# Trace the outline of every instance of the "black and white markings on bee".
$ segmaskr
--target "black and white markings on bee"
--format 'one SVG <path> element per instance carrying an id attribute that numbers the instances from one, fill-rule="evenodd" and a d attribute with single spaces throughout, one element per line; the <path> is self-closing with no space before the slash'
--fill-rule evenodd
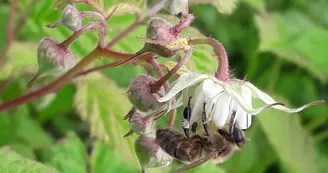
<path id="1" fill-rule="evenodd" d="M 186 137 L 189 138 L 190 136 L 190 132 L 189 134 L 190 128 L 190 124 L 191 114 L 192 112 L 190 104 L 191 100 L 192 97 L 189 97 L 187 106 L 184 108 L 183 113 L 183 118 L 181 124 L 183 130 Z M 206 103 L 204 103 L 202 114 L 202 118 L 201 118 L 203 126 L 205 133 L 206 136 L 209 136 L 209 132 L 208 127 L 206 113 L 205 109 Z M 192 125 L 192 132 L 195 133 L 196 131 L 197 125 L 198 124 L 194 122 Z"/>

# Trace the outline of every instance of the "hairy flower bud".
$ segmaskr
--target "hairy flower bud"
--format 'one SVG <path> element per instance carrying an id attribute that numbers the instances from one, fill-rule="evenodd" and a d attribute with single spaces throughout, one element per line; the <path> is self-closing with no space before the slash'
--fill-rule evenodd
<path id="1" fill-rule="evenodd" d="M 67 5 L 64 9 L 62 13 L 62 16 L 60 20 L 54 23 L 47 25 L 47 27 L 52 28 L 56 27 L 59 25 L 63 25 L 70 29 L 70 30 L 75 31 L 79 30 L 82 26 L 82 22 L 83 18 L 80 12 L 72 5 Z"/>
<path id="2" fill-rule="evenodd" d="M 168 11 L 170 13 L 174 15 L 176 15 L 182 12 L 187 8 L 188 4 L 188 0 L 168 0 L 165 4 L 164 9 Z M 149 8 L 154 6 L 155 5 L 161 1 L 159 0 L 148 0 L 147 3 L 147 5 Z"/>
<path id="3" fill-rule="evenodd" d="M 138 75 L 129 87 L 127 91 L 127 95 L 131 103 L 139 110 L 143 112 L 147 112 L 150 110 L 155 110 L 160 108 L 164 106 L 166 104 L 164 103 L 159 103 L 156 98 L 155 95 L 162 97 L 165 93 L 165 92 L 164 88 L 161 88 L 157 93 L 153 93 L 152 90 L 152 85 L 156 82 L 154 78 L 150 76 L 144 75 Z"/>
<path id="4" fill-rule="evenodd" d="M 152 18 L 147 28 L 146 36 L 147 38 L 155 41 L 164 42 L 174 42 L 178 40 L 179 38 L 175 35 L 171 33 L 172 24 L 165 20 L 159 17 L 155 17 L 153 18 Z M 177 50 L 172 50 L 162 45 L 149 43 L 146 43 L 144 48 L 145 50 L 156 54 L 160 56 L 169 58 L 174 56 L 177 54 Z"/>
<path id="5" fill-rule="evenodd" d="M 151 132 L 152 124 L 153 121 L 150 119 L 146 118 L 144 114 L 138 112 L 134 112 L 130 115 L 129 116 L 129 121 L 131 130 L 123 137 L 127 137 L 133 134 L 133 133 L 137 133 L 139 135 L 145 134 Z"/>
<path id="6" fill-rule="evenodd" d="M 135 143 L 135 151 L 138 158 L 140 164 L 143 169 L 148 168 L 163 167 L 171 165 L 172 163 L 173 158 L 171 156 L 161 149 L 155 138 L 155 134 L 150 133 L 139 136 L 136 140 Z"/>
<path id="7" fill-rule="evenodd" d="M 30 87 L 38 77 L 42 77 L 48 75 L 53 75 L 58 73 L 65 72 L 74 67 L 76 63 L 74 55 L 67 49 L 59 46 L 59 42 L 49 38 L 45 38 L 40 41 L 40 42 L 38 46 L 38 65 L 39 67 L 37 72 L 35 76 L 28 85 L 27 87 Z"/>

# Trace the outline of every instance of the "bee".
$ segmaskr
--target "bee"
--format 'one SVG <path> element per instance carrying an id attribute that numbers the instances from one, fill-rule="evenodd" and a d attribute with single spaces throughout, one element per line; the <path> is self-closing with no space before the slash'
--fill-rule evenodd
<path id="1" fill-rule="evenodd" d="M 170 155 L 180 161 L 188 164 L 172 172 L 173 173 L 177 173 L 189 170 L 193 168 L 197 167 L 206 162 L 210 160 L 215 164 L 219 164 L 227 160 L 235 151 L 240 149 L 245 141 L 245 137 L 243 132 L 235 123 L 231 123 L 228 130 L 223 129 L 219 129 L 216 131 L 207 134 L 201 135 L 196 134 L 190 137 L 187 137 L 183 134 L 172 129 L 158 129 L 156 132 L 156 139 L 162 149 Z"/>

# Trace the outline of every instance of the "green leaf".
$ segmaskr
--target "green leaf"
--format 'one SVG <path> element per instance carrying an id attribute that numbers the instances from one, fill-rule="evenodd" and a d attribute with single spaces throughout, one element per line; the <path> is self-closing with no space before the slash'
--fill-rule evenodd
<path id="1" fill-rule="evenodd" d="M 289 172 L 307 173 L 308 172 L 318 172 L 317 157 L 317 151 L 312 137 L 306 129 L 302 125 L 298 114 L 288 114 L 274 110 L 266 110 L 257 117 L 261 124 L 264 131 L 273 147 L 276 151 L 279 157 Z"/>
<path id="2" fill-rule="evenodd" d="M 49 95 L 42 98 L 42 103 L 41 101 L 38 105 L 38 109 L 40 113 L 40 117 L 41 121 L 44 121 L 49 119 L 53 117 L 54 116 L 58 116 L 59 114 L 63 114 L 68 112 L 72 108 L 73 102 L 73 98 L 76 90 L 74 86 L 70 85 L 65 85 L 59 92 L 54 95 Z"/>
<path id="3" fill-rule="evenodd" d="M 31 159 L 36 159 L 35 156 L 35 155 L 31 147 L 26 144 L 20 143 L 17 142 L 17 143 L 10 144 L 10 148 L 14 151 L 22 155 L 23 156 L 24 156 Z"/>
<path id="4" fill-rule="evenodd" d="M 43 130 L 41 126 L 38 122 L 33 119 L 30 118 L 29 115 L 26 105 L 17 110 L 13 116 L 14 116 L 13 122 L 12 123 L 15 128 L 15 135 L 20 138 L 24 140 L 26 142 L 34 149 L 40 149 L 48 146 L 53 143 L 53 138 Z"/>
<path id="5" fill-rule="evenodd" d="M 0 26 L 0 38 L 3 38 L 1 39 L 0 40 L 0 49 L 2 50 L 6 42 L 7 34 L 7 25 L 6 25 L 8 21 L 8 17 L 10 9 L 10 6 L 8 5 L 3 5 L 3 3 L 0 7 L 0 21 L 2 21 L 3 25 Z"/>
<path id="6" fill-rule="evenodd" d="M 136 5 L 123 2 L 124 3 L 119 3 L 111 6 L 107 11 L 106 14 L 107 16 L 110 15 L 118 16 L 126 14 L 126 13 L 137 14 L 141 13 L 141 9 L 139 9 Z"/>
<path id="7" fill-rule="evenodd" d="M 86 153 L 84 145 L 80 139 L 73 133 L 69 133 L 66 138 L 61 141 L 50 148 L 50 150 L 46 150 L 43 154 L 44 159 L 46 163 L 56 168 L 63 173 L 87 173 L 87 167 L 86 169 L 87 161 L 87 153 Z"/>
<path id="8" fill-rule="evenodd" d="M 98 4 L 101 9 L 105 8 L 104 7 L 104 0 L 94 0 L 95 3 Z"/>
<path id="9" fill-rule="evenodd" d="M 91 168 L 93 173 L 105 173 L 120 172 L 137 173 L 140 171 L 134 167 L 122 156 L 120 151 L 119 150 L 115 150 L 111 148 L 106 144 L 103 142 L 99 141 L 95 143 L 93 152 L 91 158 Z"/>
<path id="10" fill-rule="evenodd" d="M 18 77 L 21 73 L 33 74 L 35 73 L 37 66 L 36 67 L 37 61 L 37 55 L 36 57 L 37 49 L 37 44 L 33 43 L 23 42 L 14 42 L 10 47 L 10 48 L 7 55 L 9 58 L 7 58 L 7 63 L 6 61 L 5 66 L 0 69 L 0 80 L 5 79 L 9 77 Z"/>
<path id="11" fill-rule="evenodd" d="M 260 11 L 265 10 L 265 4 L 264 0 L 242 0 L 242 2 L 246 2 L 247 3 L 252 7 Z"/>
<path id="12" fill-rule="evenodd" d="M 71 4 L 77 2 L 79 2 L 79 0 L 55 0 L 55 8 L 56 10 L 60 10 L 64 8 L 66 8 L 64 7 L 68 4 Z"/>
<path id="13" fill-rule="evenodd" d="M 20 172 L 25 173 L 37 173 L 41 172 L 52 173 L 59 173 L 54 168 L 50 167 L 29 159 L 27 159 L 12 151 L 7 147 L 5 147 L 0 149 L 0 156 L 1 160 L 0 165 L 0 172 L 5 173 L 16 173 Z"/>
<path id="14" fill-rule="evenodd" d="M 328 63 L 326 56 L 328 54 L 328 50 L 325 43 L 328 43 L 328 31 L 320 26 L 314 23 L 300 12 L 296 11 L 289 11 L 285 13 L 274 13 L 259 15 L 256 16 L 256 21 L 260 36 L 260 51 L 270 51 L 308 70 L 315 77 L 319 79 L 323 82 L 328 82 L 328 69 L 326 66 Z"/>
<path id="15" fill-rule="evenodd" d="M 189 0 L 189 4 L 195 4 L 210 3 L 216 7 L 218 11 L 219 12 L 223 14 L 232 14 L 236 7 L 236 5 L 239 0 L 212 0 L 208 1 L 200 0 Z"/>
<path id="16" fill-rule="evenodd" d="M 160 66 L 167 68 L 165 69 L 170 70 L 174 68 L 177 64 L 177 62 L 171 61 L 167 61 L 165 62 L 159 65 L 162 65 Z M 181 75 L 187 72 L 191 72 L 184 66 L 182 66 L 177 72 L 176 74 L 179 75 Z"/>
<path id="17" fill-rule="evenodd" d="M 76 82 L 78 88 L 75 96 L 74 103 L 76 109 L 79 113 L 82 119 L 88 121 L 90 125 L 90 129 L 91 135 L 99 138 L 109 142 L 110 145 L 114 147 L 121 152 L 125 159 L 130 161 L 132 164 L 136 164 L 137 162 L 133 153 L 133 138 L 131 137 L 123 139 L 124 134 L 128 132 L 130 128 L 128 122 L 123 120 L 123 118 L 128 112 L 130 108 L 131 110 L 131 105 L 125 94 L 125 91 L 117 86 L 115 82 L 98 73 L 93 73 L 83 78 L 79 78 Z"/>

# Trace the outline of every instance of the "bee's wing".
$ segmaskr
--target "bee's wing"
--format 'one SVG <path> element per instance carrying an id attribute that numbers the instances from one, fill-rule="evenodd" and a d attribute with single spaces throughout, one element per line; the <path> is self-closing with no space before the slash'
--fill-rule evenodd
<path id="1" fill-rule="evenodd" d="M 179 173 L 192 169 L 201 165 L 210 160 L 214 157 L 216 153 L 214 152 L 211 153 L 205 157 L 189 164 L 181 167 L 181 168 L 178 169 L 171 172 L 172 173 Z"/>

